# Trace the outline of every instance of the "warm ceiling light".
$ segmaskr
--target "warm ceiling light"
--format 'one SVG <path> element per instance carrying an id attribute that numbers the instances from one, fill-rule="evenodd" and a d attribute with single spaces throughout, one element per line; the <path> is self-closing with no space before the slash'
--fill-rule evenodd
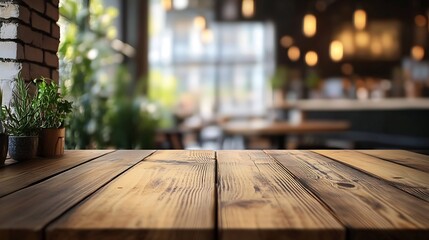
<path id="1" fill-rule="evenodd" d="M 411 55 L 414 60 L 419 61 L 423 59 L 425 51 L 423 47 L 416 45 L 417 46 L 413 46 L 411 50 Z"/>
<path id="2" fill-rule="evenodd" d="M 313 66 L 317 65 L 318 61 L 318 57 L 317 53 L 313 51 L 310 51 L 306 53 L 305 57 L 305 61 L 308 66 Z"/>
<path id="3" fill-rule="evenodd" d="M 198 16 L 194 18 L 194 26 L 199 29 L 205 29 L 206 27 L 206 21 L 205 17 L 201 16 Z"/>
<path id="4" fill-rule="evenodd" d="M 174 8 L 178 10 L 182 10 L 187 8 L 189 4 L 188 0 L 170 0 L 173 1 Z"/>
<path id="5" fill-rule="evenodd" d="M 367 47 L 370 41 L 370 36 L 367 32 L 363 31 L 359 32 L 357 32 L 355 36 L 356 45 L 359 47 L 363 48 Z"/>
<path id="6" fill-rule="evenodd" d="M 207 28 L 206 28 L 202 30 L 201 34 L 201 38 L 202 42 L 206 44 L 212 42 L 214 37 L 213 38 L 213 33 L 211 29 Z"/>
<path id="7" fill-rule="evenodd" d="M 170 11 L 172 8 L 172 0 L 162 0 L 162 5 L 165 11 Z"/>
<path id="8" fill-rule="evenodd" d="M 427 22 L 425 16 L 421 15 L 417 15 L 414 20 L 415 20 L 415 24 L 419 27 L 423 27 L 425 26 Z"/>
<path id="9" fill-rule="evenodd" d="M 294 46 L 293 46 L 288 49 L 288 53 L 287 53 L 290 60 L 293 61 L 298 61 L 300 57 L 300 51 L 298 47 Z"/>
<path id="10" fill-rule="evenodd" d="M 354 25 L 356 29 L 361 30 L 365 29 L 367 18 L 365 10 L 359 9 L 354 12 Z"/>
<path id="11" fill-rule="evenodd" d="M 332 41 L 330 45 L 330 56 L 332 60 L 336 62 L 341 60 L 343 57 L 343 44 L 339 41 Z"/>
<path id="12" fill-rule="evenodd" d="M 304 16 L 303 23 L 303 32 L 306 37 L 312 37 L 316 34 L 317 26 L 317 22 L 316 17 L 312 14 L 307 14 Z"/>
<path id="13" fill-rule="evenodd" d="M 293 43 L 294 42 L 292 37 L 287 35 L 285 36 L 283 36 L 280 41 L 281 45 L 285 48 L 286 48 L 290 47 Z"/>
<path id="14" fill-rule="evenodd" d="M 249 18 L 254 16 L 255 10 L 255 5 L 254 0 L 243 0 L 242 3 L 242 14 L 245 18 Z"/>
<path id="15" fill-rule="evenodd" d="M 378 56 L 382 54 L 383 52 L 383 47 L 380 41 L 376 39 L 372 41 L 370 46 L 371 52 L 374 55 Z"/>
<path id="16" fill-rule="evenodd" d="M 354 32 L 349 30 L 344 30 L 338 37 L 338 39 L 342 42 L 344 50 L 344 54 L 347 55 L 353 55 L 355 51 L 354 34 Z"/>

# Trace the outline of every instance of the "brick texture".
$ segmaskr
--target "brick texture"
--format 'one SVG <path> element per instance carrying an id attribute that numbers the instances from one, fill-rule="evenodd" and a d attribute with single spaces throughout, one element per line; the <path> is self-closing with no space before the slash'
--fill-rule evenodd
<path id="1" fill-rule="evenodd" d="M 47 66 L 51 67 L 58 68 L 59 66 L 58 56 L 56 54 L 49 52 L 45 51 L 44 54 L 44 62 Z"/>
<path id="2" fill-rule="evenodd" d="M 19 5 L 19 19 L 25 23 L 28 24 L 30 24 L 30 18 L 31 14 L 29 9 L 26 7 L 21 5 L 20 7 Z"/>
<path id="3" fill-rule="evenodd" d="M 23 0 L 23 2 L 24 2 L 34 10 L 39 12 L 43 14 L 45 11 L 45 6 L 47 1 L 45 0 Z"/>
<path id="4" fill-rule="evenodd" d="M 42 48 L 46 50 L 53 51 L 57 52 L 58 51 L 59 43 L 59 39 L 47 36 L 48 35 L 44 35 L 43 38 L 43 43 Z"/>
<path id="5" fill-rule="evenodd" d="M 58 24 L 54 23 L 52 23 L 51 26 L 51 36 L 56 39 L 59 39 L 60 37 L 60 28 Z"/>
<path id="6" fill-rule="evenodd" d="M 43 52 L 41 49 L 37 48 L 27 45 L 25 45 L 25 56 L 26 60 L 35 62 L 42 63 L 43 61 Z"/>
<path id="7" fill-rule="evenodd" d="M 30 65 L 30 80 L 33 79 L 37 78 L 44 77 L 50 78 L 50 68 L 46 66 L 32 63 Z"/>
<path id="8" fill-rule="evenodd" d="M 32 26 L 37 29 L 43 31 L 47 33 L 50 33 L 51 24 L 49 20 L 45 17 L 33 11 L 31 17 L 32 17 L 31 22 L 32 20 Z"/>
<path id="9" fill-rule="evenodd" d="M 57 23 L 59 17 L 58 0 L 0 0 L 0 87 L 4 90 L 3 99 L 3 104 L 8 104 L 14 79 L 20 76 L 27 82 L 29 82 L 36 78 L 42 77 L 51 78 L 58 83 L 59 75 L 58 69 L 59 65 L 57 53 L 59 45 L 60 29 Z"/>
<path id="10" fill-rule="evenodd" d="M 46 11 L 45 13 L 47 17 L 56 22 L 59 18 L 59 14 L 58 7 L 55 6 L 50 3 L 47 3 L 46 6 Z"/>

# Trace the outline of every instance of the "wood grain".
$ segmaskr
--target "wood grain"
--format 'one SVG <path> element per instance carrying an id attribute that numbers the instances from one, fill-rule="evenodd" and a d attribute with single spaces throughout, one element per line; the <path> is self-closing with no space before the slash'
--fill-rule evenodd
<path id="1" fill-rule="evenodd" d="M 337 150 L 316 150 L 315 152 L 358 169 L 366 173 L 382 179 L 388 182 L 392 185 L 417 197 L 429 202 L 429 173 L 424 172 L 388 161 L 383 160 L 379 158 L 370 156 L 366 154 L 355 151 Z"/>
<path id="2" fill-rule="evenodd" d="M 343 239 L 345 235 L 344 229 L 321 203 L 300 184 L 280 165 L 262 151 L 217 151 L 218 171 L 218 207 L 220 239 L 226 240 L 241 239 Z"/>
<path id="3" fill-rule="evenodd" d="M 212 162 L 215 158 L 215 153 L 214 151 L 206 150 L 170 150 L 166 151 L 158 151 L 157 153 L 150 156 L 145 161 L 156 160 L 159 162 L 165 161 L 170 162 L 174 161 L 197 162 L 203 163 L 204 162 Z"/>
<path id="4" fill-rule="evenodd" d="M 347 228 L 347 235 L 349 239 L 427 239 L 429 232 L 429 204 L 392 186 L 381 180 L 370 176 L 343 164 L 309 151 L 271 151 L 265 151 L 275 158 L 285 167 L 301 182 L 315 194 L 334 212 L 336 216 Z"/>
<path id="5" fill-rule="evenodd" d="M 116 179 L 93 196 L 51 225 L 48 230 L 48 239 L 159 239 L 213 239 L 215 235 L 215 162 L 213 151 L 159 151 Z"/>
<path id="6" fill-rule="evenodd" d="M 42 239 L 43 235 L 42 232 L 43 228 L 50 222 L 61 215 L 70 208 L 78 203 L 111 180 L 139 162 L 154 151 L 118 151 L 101 157 L 81 165 L 34 185 L 0 198 L 0 239 L 4 240 L 15 239 Z M 81 151 L 84 156 L 86 151 Z"/>
<path id="7" fill-rule="evenodd" d="M 88 150 L 84 151 L 76 150 L 67 150 L 62 158 L 54 159 L 47 159 L 45 158 L 35 159 L 23 162 L 16 163 L 12 165 L 0 168 L 0 197 L 4 196 L 18 190 L 54 175 L 103 155 L 110 153 L 113 150 Z"/>
<path id="8" fill-rule="evenodd" d="M 379 158 L 399 164 L 413 168 L 424 172 L 429 173 L 429 156 L 421 154 L 403 150 L 361 150 L 357 151 Z"/>

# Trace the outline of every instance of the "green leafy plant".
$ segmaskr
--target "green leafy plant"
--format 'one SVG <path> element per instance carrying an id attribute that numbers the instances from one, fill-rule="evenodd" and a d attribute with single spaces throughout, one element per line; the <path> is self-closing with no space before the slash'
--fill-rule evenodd
<path id="1" fill-rule="evenodd" d="M 155 104 L 144 97 L 144 91 L 137 87 L 138 81 L 131 77 L 130 70 L 122 65 L 124 53 L 114 49 L 111 44 L 118 41 L 114 21 L 118 12 L 113 8 L 105 8 L 100 0 L 92 0 L 88 6 L 88 0 L 63 0 L 60 9 L 61 18 L 59 22 L 64 33 L 59 47 L 61 92 L 75 103 L 76 109 L 69 117 L 67 131 L 67 147 L 75 149 L 86 148 L 152 148 L 158 123 L 158 109 Z"/>
<path id="2" fill-rule="evenodd" d="M 15 82 L 15 86 L 12 92 L 12 98 L 9 106 L 3 107 L 2 112 L 2 116 L 3 124 L 5 128 L 8 133 L 14 136 L 37 136 L 40 124 L 40 120 L 38 110 L 35 103 L 36 99 L 30 95 L 29 91 L 29 84 L 26 84 L 23 79 L 18 78 Z"/>
<path id="3" fill-rule="evenodd" d="M 64 99 L 62 95 L 58 92 L 59 88 L 57 84 L 53 81 L 42 77 L 42 78 L 34 80 L 37 85 L 37 97 L 35 103 L 36 107 L 39 111 L 41 123 L 41 128 L 59 128 L 64 127 L 65 121 L 68 115 L 72 110 L 72 103 Z"/>
<path id="4" fill-rule="evenodd" d="M 288 77 L 288 68 L 285 66 L 278 66 L 278 67 L 275 72 L 271 78 L 271 85 L 274 90 L 280 90 L 285 88 L 286 86 L 287 81 Z"/>

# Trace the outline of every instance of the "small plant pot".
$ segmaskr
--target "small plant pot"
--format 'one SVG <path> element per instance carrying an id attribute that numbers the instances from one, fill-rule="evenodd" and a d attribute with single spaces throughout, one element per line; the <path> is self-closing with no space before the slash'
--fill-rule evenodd
<path id="1" fill-rule="evenodd" d="M 60 157 L 64 154 L 65 138 L 65 128 L 43 128 L 45 129 L 41 129 L 39 136 L 39 146 L 38 155 L 42 157 L 51 158 L 55 158 Z"/>
<path id="2" fill-rule="evenodd" d="M 9 139 L 9 154 L 12 159 L 19 161 L 29 160 L 35 158 L 37 153 L 38 147 L 38 136 L 10 136 Z"/>
<path id="3" fill-rule="evenodd" d="M 7 156 L 8 148 L 8 144 L 9 138 L 7 134 L 3 133 L 1 133 L 0 136 L 0 165 L 2 165 L 5 161 Z"/>

